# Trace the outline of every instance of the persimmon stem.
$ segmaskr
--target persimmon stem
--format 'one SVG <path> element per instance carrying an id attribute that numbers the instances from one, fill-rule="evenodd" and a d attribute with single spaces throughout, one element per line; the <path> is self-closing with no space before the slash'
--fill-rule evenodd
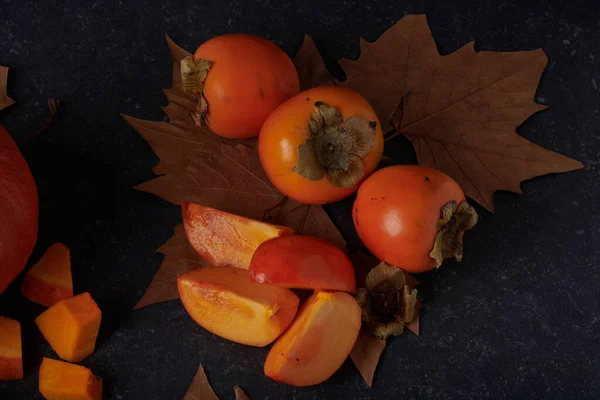
<path id="1" fill-rule="evenodd" d="M 60 105 L 60 100 L 53 99 L 49 99 L 48 104 L 50 111 L 50 115 L 46 122 L 35 132 L 23 140 L 19 142 L 19 146 L 22 146 L 43 133 L 53 124 L 56 118 L 57 112 Z"/>

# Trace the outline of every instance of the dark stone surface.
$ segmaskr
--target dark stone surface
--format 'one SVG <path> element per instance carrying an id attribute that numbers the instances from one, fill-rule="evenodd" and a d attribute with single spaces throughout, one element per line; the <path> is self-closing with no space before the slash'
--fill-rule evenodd
<path id="1" fill-rule="evenodd" d="M 40 186 L 41 230 L 33 261 L 54 241 L 64 241 L 72 250 L 75 292 L 90 291 L 104 312 L 97 353 L 83 362 L 103 379 L 106 399 L 182 399 L 201 360 L 215 390 L 224 399 L 233 397 L 233 384 L 243 386 L 252 398 L 395 398 L 468 399 L 495 398 L 600 398 L 600 238 L 599 187 L 600 131 L 600 13 L 597 1 L 373 1 L 194 1 L 64 1 L 60 7 L 48 1 L 2 0 L 0 7 L 0 64 L 12 67 L 9 93 L 19 104 L 0 114 L 1 122 L 20 140 L 39 127 L 47 115 L 45 103 L 50 96 L 62 99 L 66 106 L 58 124 L 22 149 Z M 166 103 L 160 89 L 169 85 L 171 67 L 164 32 L 189 50 L 214 35 L 231 32 L 251 32 L 273 40 L 291 54 L 298 48 L 306 31 L 312 35 L 333 66 L 336 58 L 358 56 L 358 36 L 373 40 L 405 14 L 427 12 L 432 31 L 444 54 L 474 39 L 478 49 L 517 50 L 543 47 L 551 60 L 538 91 L 538 101 L 553 107 L 529 119 L 519 130 L 523 136 L 543 146 L 580 159 L 587 168 L 583 171 L 539 178 L 522 184 L 525 195 L 496 194 L 496 215 L 483 211 L 476 231 L 468 234 L 465 260 L 423 276 L 422 337 L 406 334 L 391 341 L 382 357 L 373 389 L 368 389 L 349 361 L 328 382 L 312 388 L 295 388 L 278 384 L 263 376 L 262 365 L 268 349 L 249 348 L 220 339 L 195 325 L 177 300 L 131 312 L 161 262 L 161 256 L 152 252 L 171 236 L 171 228 L 180 221 L 179 208 L 147 194 L 136 191 L 131 187 L 150 179 L 157 159 L 143 139 L 120 118 L 119 112 L 147 119 L 163 119 L 159 106 Z M 42 356 L 55 356 L 31 322 L 43 309 L 18 295 L 21 278 L 0 298 L 0 313 L 22 322 L 26 379 L 14 382 L 0 382 L 0 399 L 37 399 L 37 373 Z M 358 241 L 350 223 L 350 199 L 327 209 L 355 249 Z M 401 137 L 387 146 L 388 164 L 414 161 L 414 151 Z"/>

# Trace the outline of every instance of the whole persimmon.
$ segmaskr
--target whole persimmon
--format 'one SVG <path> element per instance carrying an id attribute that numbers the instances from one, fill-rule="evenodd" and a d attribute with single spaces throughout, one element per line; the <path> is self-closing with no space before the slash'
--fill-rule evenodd
<path id="1" fill-rule="evenodd" d="M 202 44 L 196 51 L 193 57 L 182 59 L 181 70 L 184 89 L 197 95 L 198 105 L 195 119 L 198 126 L 205 122 L 213 132 L 226 138 L 246 138 L 258 135 L 265 119 L 278 105 L 299 92 L 299 79 L 296 69 L 288 55 L 272 42 L 250 34 L 228 34 L 213 38 Z"/>
<path id="2" fill-rule="evenodd" d="M 441 265 L 444 259 L 454 258 L 459 262 L 462 258 L 464 232 L 474 227 L 477 221 L 477 213 L 466 201 L 465 196 L 459 185 L 447 175 L 434 169 L 415 166 L 393 166 L 379 170 L 369 177 L 359 188 L 353 208 L 353 221 L 360 238 L 367 248 L 379 259 L 411 273 L 425 272 Z"/>
<path id="3" fill-rule="evenodd" d="M 322 86 L 302 92 L 283 103 L 267 118 L 261 130 L 258 147 L 261 164 L 272 183 L 285 195 L 297 201 L 308 204 L 319 204 L 330 203 L 343 199 L 355 191 L 362 180 L 375 170 L 383 154 L 383 135 L 379 121 L 371 105 L 359 94 L 349 89 L 336 86 Z"/>

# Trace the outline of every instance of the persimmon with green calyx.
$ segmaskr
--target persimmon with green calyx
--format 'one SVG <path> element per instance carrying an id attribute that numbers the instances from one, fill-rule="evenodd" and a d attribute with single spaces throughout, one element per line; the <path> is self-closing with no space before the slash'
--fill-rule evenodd
<path id="1" fill-rule="evenodd" d="M 178 277 L 177 284 L 181 300 L 188 314 L 203 328 L 221 337 L 238 343 L 260 347 L 268 345 L 287 329 L 296 314 L 299 299 L 291 290 L 272 285 L 254 283 L 250 280 L 248 271 L 240 269 L 223 267 L 209 267 L 196 269 Z"/>
<path id="2" fill-rule="evenodd" d="M 227 34 L 210 39 L 199 47 L 193 57 L 188 57 L 181 61 L 182 82 L 185 90 L 194 93 L 197 97 L 197 112 L 194 116 L 197 125 L 207 124 L 214 133 L 227 138 L 245 138 L 257 136 L 266 118 L 276 107 L 299 91 L 299 78 L 294 65 L 288 55 L 275 44 L 260 37 L 248 34 Z"/>
<path id="3" fill-rule="evenodd" d="M 356 281 L 354 267 L 347 255 L 339 248 L 327 241 L 313 236 L 293 235 L 295 236 L 283 236 L 268 240 L 261 244 L 255 251 L 251 261 L 249 270 L 251 279 L 255 282 L 264 283 L 269 283 L 288 288 L 327 290 L 354 292 L 356 288 Z"/>
<path id="4" fill-rule="evenodd" d="M 362 242 L 378 259 L 412 273 L 421 273 L 440 266 L 445 259 L 454 258 L 458 261 L 462 260 L 464 232 L 474 227 L 478 217 L 476 211 L 466 201 L 464 193 L 458 184 L 447 175 L 434 169 L 415 166 L 393 166 L 379 170 L 366 180 L 359 189 L 353 208 L 353 217 L 354 225 Z"/>
<path id="5" fill-rule="evenodd" d="M 261 130 L 258 147 L 261 163 L 270 181 L 285 195 L 297 201 L 308 204 L 319 204 L 330 203 L 343 199 L 354 192 L 362 180 L 368 176 L 376 169 L 383 152 L 383 136 L 379 122 L 373 108 L 361 95 L 349 89 L 336 86 L 322 86 L 302 92 L 283 103 L 267 118 Z"/>
<path id="6" fill-rule="evenodd" d="M 0 295 L 24 268 L 37 240 L 39 211 L 37 187 L 27 163 L 9 133 L 0 124 Z"/>
<path id="7" fill-rule="evenodd" d="M 345 292 L 316 292 L 304 303 L 296 318 L 288 330 L 275 342 L 266 359 L 264 366 L 264 371 L 266 375 L 277 381 L 296 386 L 308 386 L 318 384 L 326 380 L 338 370 L 353 348 L 358 336 L 361 325 L 361 310 L 354 298 Z"/>

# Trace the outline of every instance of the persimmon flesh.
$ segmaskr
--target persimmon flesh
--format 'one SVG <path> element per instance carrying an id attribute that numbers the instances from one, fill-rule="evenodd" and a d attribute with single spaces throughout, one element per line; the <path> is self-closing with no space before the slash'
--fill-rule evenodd
<path id="1" fill-rule="evenodd" d="M 257 248 L 250 263 L 250 276 L 253 281 L 263 283 L 271 283 L 282 287 L 304 289 L 331 290 L 353 292 L 357 289 L 354 268 L 351 261 L 345 253 L 334 245 L 322 239 L 316 237 L 299 235 L 283 236 L 266 241 Z"/>
<path id="2" fill-rule="evenodd" d="M 248 269 L 252 256 L 259 245 L 269 239 L 283 235 L 293 235 L 293 230 L 289 228 L 251 219 L 193 203 L 182 202 L 183 223 L 186 235 L 191 245 L 210 265 L 220 267 L 231 267 Z"/>
<path id="3" fill-rule="evenodd" d="M 380 170 L 369 177 L 359 188 L 353 208 L 353 221 L 360 238 L 367 248 L 379 259 L 411 273 L 421 273 L 432 269 L 440 265 L 443 259 L 453 257 L 460 261 L 462 257 L 462 241 L 464 231 L 472 228 L 477 220 L 477 214 L 466 202 L 464 193 L 458 184 L 447 175 L 434 169 L 415 166 L 391 166 Z M 443 217 L 449 219 L 444 222 Z"/>
<path id="4" fill-rule="evenodd" d="M 204 60 L 212 62 L 204 83 L 203 95 L 208 105 L 208 109 L 205 120 L 211 130 L 218 135 L 230 138 L 244 138 L 257 136 L 266 118 L 276 107 L 299 91 L 299 79 L 296 69 L 288 55 L 275 44 L 260 37 L 248 34 L 228 34 L 213 38 L 202 44 L 194 54 L 194 60 Z"/>
<path id="5" fill-rule="evenodd" d="M 177 281 L 180 297 L 186 311 L 200 326 L 221 337 L 238 343 L 261 347 L 267 345 L 277 338 L 290 324 L 296 315 L 299 299 L 291 290 L 272 285 L 260 284 L 251 282 L 248 271 L 242 269 L 209 267 L 196 269 L 180 276 Z"/>
<path id="6" fill-rule="evenodd" d="M 355 299 L 347 293 L 341 292 L 332 293 L 328 292 L 316 292 L 304 303 L 295 320 L 288 330 L 276 341 L 268 355 L 264 365 L 264 373 L 274 380 L 296 386 L 307 386 L 319 384 L 327 379 L 338 370 L 351 351 L 357 339 L 361 324 L 361 311 Z"/>
<path id="7" fill-rule="evenodd" d="M 349 89 L 336 86 L 322 86 L 302 92 L 283 103 L 267 118 L 261 130 L 258 149 L 262 166 L 272 183 L 283 193 L 293 199 L 306 204 L 321 204 L 334 202 L 343 199 L 355 191 L 362 180 L 368 176 L 376 169 L 383 152 L 383 136 L 379 121 L 372 107 L 361 95 Z"/>

